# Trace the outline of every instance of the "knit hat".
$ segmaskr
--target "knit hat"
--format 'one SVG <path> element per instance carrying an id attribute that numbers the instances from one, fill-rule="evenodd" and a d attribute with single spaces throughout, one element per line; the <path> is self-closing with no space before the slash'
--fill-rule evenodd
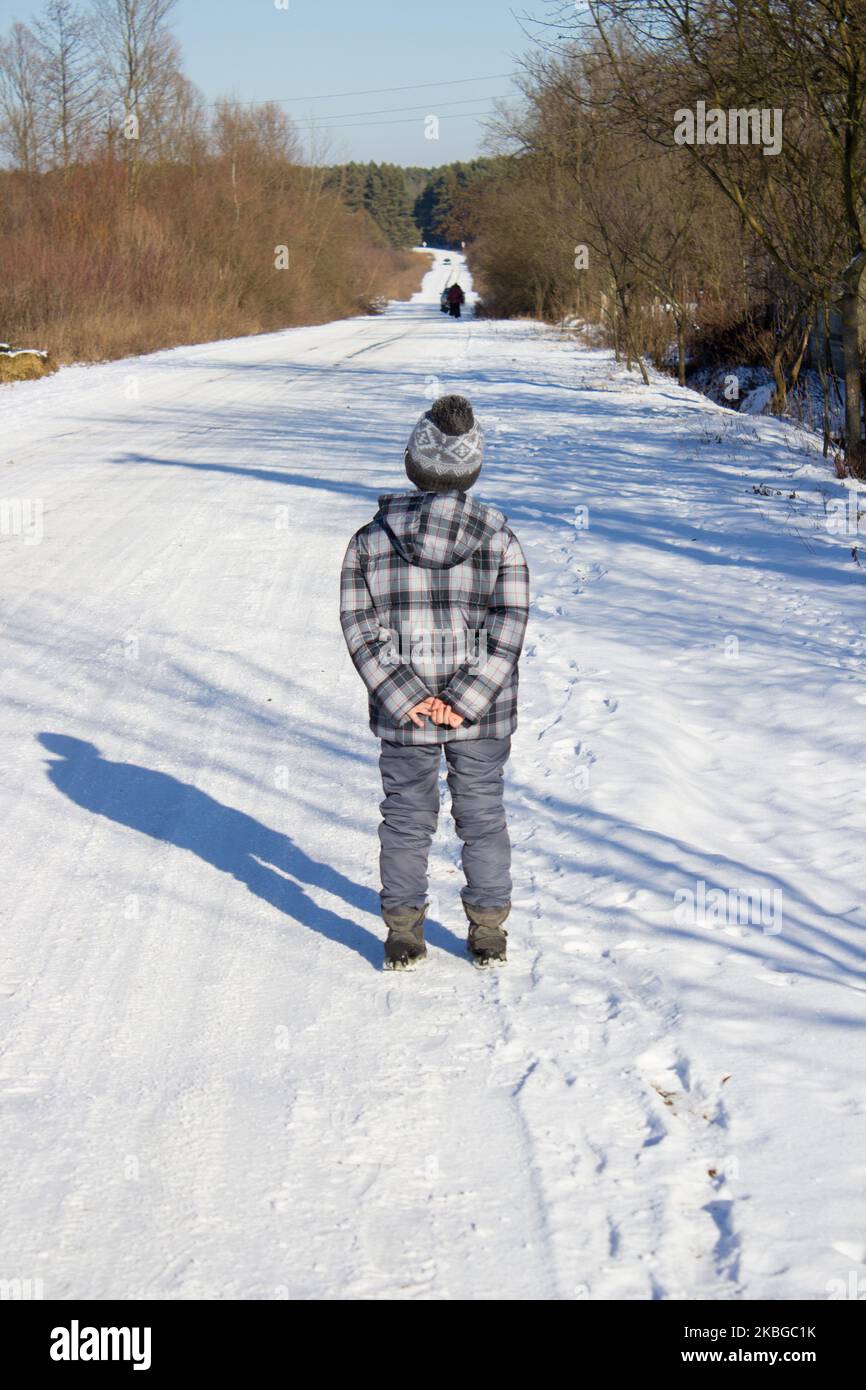
<path id="1" fill-rule="evenodd" d="M 481 470 L 484 447 L 484 432 L 474 416 L 471 404 L 464 396 L 451 395 L 439 398 L 419 420 L 412 432 L 404 456 L 406 474 L 420 491 L 443 492 L 455 489 L 466 491 L 476 482 Z"/>

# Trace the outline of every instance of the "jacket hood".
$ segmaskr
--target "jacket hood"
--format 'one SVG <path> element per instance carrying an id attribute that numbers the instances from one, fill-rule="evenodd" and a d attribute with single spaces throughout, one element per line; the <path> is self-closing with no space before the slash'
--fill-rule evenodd
<path id="1" fill-rule="evenodd" d="M 379 508 L 374 519 L 383 527 L 392 545 L 407 562 L 419 567 L 448 569 L 466 560 L 485 542 L 504 527 L 507 518 L 501 511 L 457 491 L 444 493 L 416 491 L 384 495 L 379 497 Z"/>

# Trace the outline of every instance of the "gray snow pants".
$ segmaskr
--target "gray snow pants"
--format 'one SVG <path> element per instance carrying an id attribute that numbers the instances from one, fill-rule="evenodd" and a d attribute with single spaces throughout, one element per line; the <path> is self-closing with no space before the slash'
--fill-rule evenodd
<path id="1" fill-rule="evenodd" d="M 511 738 L 507 737 L 448 741 L 440 745 L 402 744 L 382 739 L 379 764 L 385 796 L 379 807 L 383 818 L 379 828 L 380 845 L 381 903 L 383 912 L 402 906 L 420 907 L 427 902 L 427 870 L 430 845 L 437 826 L 439 807 L 439 772 L 443 748 L 448 766 L 447 778 L 457 834 L 463 842 L 462 865 L 466 882 L 461 894 L 464 903 L 483 907 L 508 907 L 511 898 L 510 845 L 503 802 L 504 768 L 510 753 Z"/>

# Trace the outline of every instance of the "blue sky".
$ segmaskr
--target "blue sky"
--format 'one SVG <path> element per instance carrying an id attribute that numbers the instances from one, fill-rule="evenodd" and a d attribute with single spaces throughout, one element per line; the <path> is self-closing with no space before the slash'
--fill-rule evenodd
<path id="1" fill-rule="evenodd" d="M 288 0 L 288 9 L 277 8 L 280 0 L 178 0 L 171 25 L 183 48 L 185 71 L 209 99 L 228 93 L 243 101 L 294 97 L 283 108 L 299 121 L 339 127 L 328 131 L 328 163 L 346 158 L 388 160 L 403 164 L 434 165 L 480 153 L 484 128 L 471 114 L 491 111 L 493 96 L 509 92 L 508 74 L 529 44 L 512 9 L 500 0 L 440 0 L 434 5 L 388 0 Z M 42 9 L 42 0 L 0 0 L 0 33 L 15 19 L 29 20 Z M 425 138 L 424 118 L 431 113 L 439 118 L 439 139 Z M 324 93 L 362 92 L 363 96 L 309 100 Z M 529 0 L 525 8 L 544 13 L 544 0 Z M 457 78 L 474 80 L 449 85 L 423 86 Z M 394 87 L 408 89 L 374 94 L 369 90 Z"/>

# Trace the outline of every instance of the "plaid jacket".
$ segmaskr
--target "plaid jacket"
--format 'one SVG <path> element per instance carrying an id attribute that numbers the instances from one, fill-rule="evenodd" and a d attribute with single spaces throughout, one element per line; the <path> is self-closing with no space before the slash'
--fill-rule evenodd
<path id="1" fill-rule="evenodd" d="M 351 657 L 368 690 L 370 727 L 377 737 L 408 744 L 507 736 L 515 730 L 517 719 L 518 663 L 527 623 L 529 574 L 522 550 L 501 512 L 460 492 L 428 493 L 416 491 L 380 496 L 376 518 L 356 533 L 346 551 L 341 573 L 341 625 Z M 456 730 L 427 720 L 418 728 L 407 718 L 410 709 L 431 695 L 438 695 L 465 718 Z"/>

